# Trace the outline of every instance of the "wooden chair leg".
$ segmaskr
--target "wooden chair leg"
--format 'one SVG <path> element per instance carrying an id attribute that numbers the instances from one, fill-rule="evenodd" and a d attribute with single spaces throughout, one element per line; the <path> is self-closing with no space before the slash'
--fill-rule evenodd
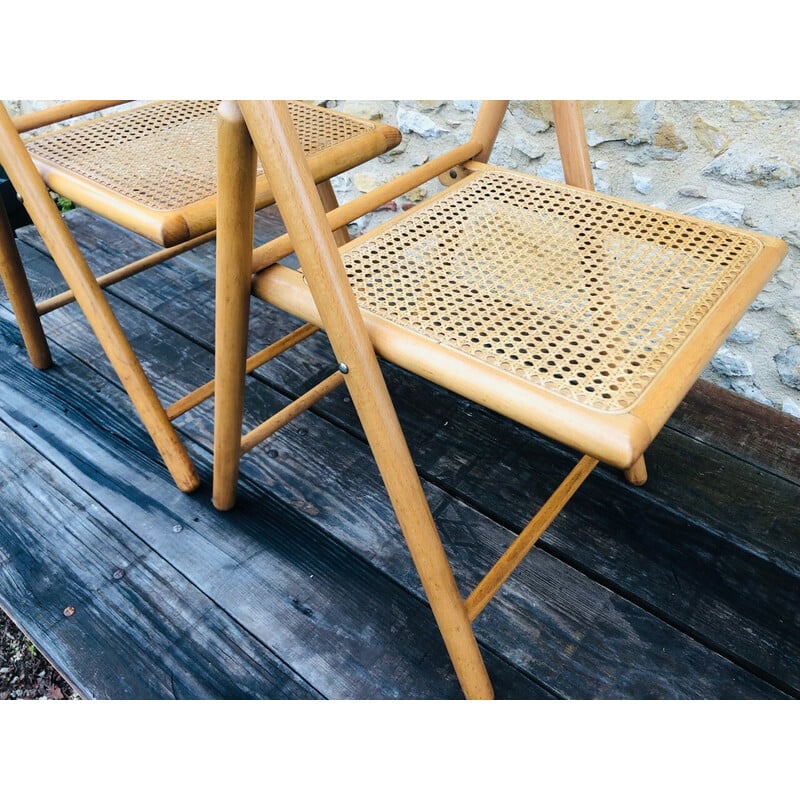
<path id="1" fill-rule="evenodd" d="M 630 468 L 624 471 L 625 478 L 633 485 L 639 486 L 645 484 L 647 480 L 647 471 L 644 456 L 641 456 Z"/>
<path id="2" fill-rule="evenodd" d="M 212 501 L 217 509 L 226 510 L 234 506 L 241 453 L 246 358 L 253 245 L 256 162 L 255 150 L 237 104 L 231 102 L 221 104 L 218 121 L 219 165 L 217 236 L 217 287 L 216 292 L 214 466 Z"/>
<path id="3" fill-rule="evenodd" d="M 329 179 L 316 186 L 326 212 L 330 211 L 338 207 L 338 200 Z M 349 233 L 346 226 L 344 226 L 333 231 L 335 242 L 340 246 L 350 241 Z"/>
<path id="4" fill-rule="evenodd" d="M 493 699 L 494 692 L 475 637 L 466 605 L 460 593 L 389 393 L 362 319 L 350 294 L 353 306 L 331 313 L 326 325 L 328 336 L 345 373 L 345 381 L 388 494 L 465 697 L 469 699 Z M 309 276 L 309 282 L 314 284 L 314 276 Z"/>
<path id="5" fill-rule="evenodd" d="M 492 699 L 495 694 L 477 643 L 465 603 L 459 591 L 404 436 L 376 362 L 377 373 L 370 378 L 348 380 L 348 386 L 355 406 L 385 484 L 396 515 L 463 692 L 467 699 Z"/>
<path id="6" fill-rule="evenodd" d="M 11 180 L 23 198 L 29 214 L 85 316 L 179 489 L 190 492 L 199 486 L 199 478 L 187 453 L 129 343 L 107 300 L 50 196 L 10 118 L 0 104 L 0 157 Z"/>
<path id="7" fill-rule="evenodd" d="M 346 370 L 345 380 L 414 563 L 466 699 L 491 699 L 495 695 L 474 634 L 466 605 L 459 591 L 393 404 L 363 322 L 356 308 L 343 315 L 334 314 L 326 327 L 332 345 Z"/>
<path id="8" fill-rule="evenodd" d="M 0 203 L 0 273 L 29 356 L 32 363 L 37 369 L 48 369 L 52 364 L 52 357 L 42 326 L 41 321 L 21 260 L 18 250 L 14 242 L 14 235 L 4 207 Z"/>
<path id="9" fill-rule="evenodd" d="M 369 337 L 346 276 L 321 203 L 313 201 L 314 185 L 294 130 L 288 110 L 284 105 L 242 103 L 243 113 L 263 163 L 320 314 L 398 520 L 464 694 L 469 698 L 493 698 L 493 690 L 463 600 L 460 594 Z"/>

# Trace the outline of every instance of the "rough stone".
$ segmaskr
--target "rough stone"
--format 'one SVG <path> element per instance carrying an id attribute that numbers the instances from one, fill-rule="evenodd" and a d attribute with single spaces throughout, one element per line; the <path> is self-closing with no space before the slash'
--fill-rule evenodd
<path id="1" fill-rule="evenodd" d="M 770 292 L 768 286 L 758 295 L 749 308 L 750 311 L 761 312 L 774 308 L 777 302 L 777 298 Z"/>
<path id="2" fill-rule="evenodd" d="M 371 173 L 359 173 L 352 176 L 352 183 L 359 192 L 366 193 L 380 186 L 385 181 L 376 175 Z"/>
<path id="3" fill-rule="evenodd" d="M 397 111 L 397 124 L 403 134 L 415 133 L 427 139 L 446 135 L 450 132 L 445 128 L 441 127 L 432 119 L 423 113 L 412 108 L 400 106 Z"/>
<path id="4" fill-rule="evenodd" d="M 646 147 L 641 147 L 633 152 L 626 154 L 625 161 L 630 164 L 638 166 L 643 166 L 653 161 L 654 159 L 652 152 Z"/>
<path id="5" fill-rule="evenodd" d="M 653 188 L 653 179 L 649 176 L 634 174 L 633 177 L 633 184 L 636 191 L 643 195 L 647 195 L 651 193 Z"/>
<path id="6" fill-rule="evenodd" d="M 758 340 L 761 334 L 760 331 L 752 330 L 740 325 L 735 328 L 728 337 L 727 341 L 734 344 L 741 345 L 746 345 L 751 344 Z"/>
<path id="7" fill-rule="evenodd" d="M 411 201 L 415 203 L 420 201 L 429 195 L 425 186 L 421 186 L 415 188 L 404 194 L 404 197 Z"/>
<path id="8" fill-rule="evenodd" d="M 660 123 L 653 136 L 652 145 L 651 149 L 655 158 L 666 159 L 670 159 L 674 158 L 679 154 L 687 150 L 688 146 L 684 139 L 678 135 L 674 123 L 670 121 L 665 121 Z"/>
<path id="9" fill-rule="evenodd" d="M 728 348 L 724 346 L 717 351 L 711 362 L 712 368 L 722 375 L 728 377 L 748 377 L 753 375 L 753 368 L 750 361 L 737 355 Z"/>
<path id="10" fill-rule="evenodd" d="M 524 101 L 511 104 L 510 113 L 513 119 L 526 134 L 538 134 L 547 131 L 553 123 L 553 118 L 551 104 L 546 101 Z"/>
<path id="11" fill-rule="evenodd" d="M 740 183 L 762 186 L 770 185 L 779 188 L 795 188 L 800 185 L 800 168 L 794 164 L 789 163 L 777 156 L 738 146 L 729 149 L 713 161 L 703 170 L 702 174 L 733 184 Z"/>
<path id="12" fill-rule="evenodd" d="M 795 336 L 800 338 L 800 295 L 789 296 L 784 302 L 776 304 L 776 311 L 789 322 L 790 328 L 790 332 Z"/>
<path id="13" fill-rule="evenodd" d="M 769 406 L 773 406 L 769 399 L 753 381 L 746 378 L 735 378 L 730 381 L 730 387 L 734 392 L 754 401 Z"/>
<path id="14" fill-rule="evenodd" d="M 406 151 L 403 155 L 402 160 L 403 167 L 399 169 L 396 165 L 392 169 L 393 173 L 407 169 L 408 165 L 413 166 L 418 166 L 428 161 L 431 154 L 431 150 L 430 143 L 415 136 L 406 136 L 403 141 L 406 143 Z"/>
<path id="15" fill-rule="evenodd" d="M 401 105 L 423 112 L 428 111 L 436 111 L 442 108 L 446 105 L 447 101 L 443 100 L 404 100 Z"/>
<path id="16" fill-rule="evenodd" d="M 776 364 L 781 381 L 786 385 L 794 389 L 800 389 L 800 345 L 792 345 L 774 356 L 774 360 Z"/>
<path id="17" fill-rule="evenodd" d="M 394 104 L 390 101 L 349 101 L 344 103 L 340 110 L 344 113 L 370 120 L 391 120 L 394 116 Z"/>
<path id="18" fill-rule="evenodd" d="M 624 141 L 628 142 L 639 141 L 639 117 L 636 110 L 636 103 L 631 100 L 609 100 L 605 101 L 584 104 L 584 116 L 586 127 L 586 139 L 591 147 L 606 142 Z"/>
<path id="19" fill-rule="evenodd" d="M 523 136 L 519 136 L 514 139 L 513 147 L 532 160 L 540 159 L 545 153 L 545 149 L 534 140 Z"/>
<path id="20" fill-rule="evenodd" d="M 729 108 L 731 119 L 735 122 L 750 122 L 763 119 L 765 115 L 751 104 L 740 100 L 733 100 L 729 102 Z"/>
<path id="21" fill-rule="evenodd" d="M 683 186 L 678 190 L 678 194 L 683 197 L 701 199 L 708 199 L 708 192 L 705 187 L 695 186 Z"/>
<path id="22" fill-rule="evenodd" d="M 721 199 L 717 200 L 712 200 L 706 203 L 688 209 L 685 213 L 689 215 L 710 221 L 728 225 L 741 226 L 745 209 L 743 205 L 735 201 Z"/>
<path id="23" fill-rule="evenodd" d="M 717 156 L 724 152 L 731 142 L 731 138 L 718 128 L 712 125 L 702 118 L 698 117 L 694 120 L 693 127 L 695 135 L 702 146 L 714 155 Z"/>
<path id="24" fill-rule="evenodd" d="M 595 191 L 606 194 L 612 194 L 610 184 L 602 178 L 601 178 L 593 174 L 593 179 L 594 187 Z"/>
<path id="25" fill-rule="evenodd" d="M 542 178 L 561 182 L 565 182 L 565 178 L 562 164 L 560 160 L 551 160 L 541 165 L 537 169 L 537 175 Z"/>
<path id="26" fill-rule="evenodd" d="M 799 418 L 800 418 L 800 402 L 794 400 L 789 398 L 787 398 L 783 401 L 781 409 L 783 412 Z"/>
<path id="27" fill-rule="evenodd" d="M 650 143 L 653 139 L 653 122 L 655 115 L 655 101 L 596 101 L 584 103 L 584 113 L 587 141 L 591 147 L 605 142 L 624 141 L 629 144 Z"/>
<path id="28" fill-rule="evenodd" d="M 352 178 L 347 174 L 340 174 L 331 178 L 330 180 L 332 187 L 338 198 L 344 197 L 350 194 L 353 189 L 353 185 Z"/>

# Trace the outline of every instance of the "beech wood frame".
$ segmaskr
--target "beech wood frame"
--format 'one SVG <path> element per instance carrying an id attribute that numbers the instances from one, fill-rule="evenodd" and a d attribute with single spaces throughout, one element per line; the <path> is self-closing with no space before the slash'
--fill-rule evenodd
<path id="1" fill-rule="evenodd" d="M 240 455 L 343 381 L 352 398 L 465 696 L 469 698 L 490 698 L 494 694 L 471 624 L 600 461 L 622 467 L 629 482 L 640 484 L 647 480 L 644 451 L 696 378 L 712 348 L 722 340 L 785 254 L 785 243 L 763 236 L 763 251 L 724 309 L 715 309 L 715 325 L 706 327 L 675 359 L 673 387 L 663 383 L 643 398 L 641 416 L 626 414 L 596 434 L 596 418 L 556 399 L 561 426 L 576 431 L 567 441 L 586 453 L 504 554 L 464 600 L 460 594 L 376 358 L 402 354 L 397 363 L 431 380 L 438 369 L 468 367 L 457 356 L 435 353 L 436 344 L 427 346 L 423 358 L 406 357 L 417 341 L 397 345 L 404 334 L 359 309 L 352 293 L 333 231 L 434 177 L 447 184 L 486 166 L 508 101 L 489 101 L 482 104 L 470 141 L 361 197 L 326 214 L 304 161 L 286 105 L 276 101 L 225 102 L 220 113 L 219 173 L 229 176 L 219 194 L 216 402 L 213 503 L 223 510 L 234 505 Z M 326 329 L 340 370 L 252 432 L 242 436 L 248 314 L 251 293 Z M 592 190 L 592 176 L 580 104 L 573 101 L 552 101 L 557 135 L 567 184 Z M 251 249 L 252 234 L 241 223 L 251 215 L 256 154 L 263 160 L 288 232 L 262 248 Z M 302 276 L 276 262 L 294 250 L 303 269 Z M 518 419 L 512 401 L 500 411 Z M 532 426 L 549 435 L 546 424 Z"/>
<path id="2" fill-rule="evenodd" d="M 201 480 L 171 421 L 214 394 L 213 380 L 164 408 L 120 326 L 102 289 L 215 238 L 217 202 L 213 196 L 184 210 L 179 217 L 168 212 L 154 222 L 142 219 L 141 212 L 127 198 L 96 191 L 91 185 L 43 168 L 44 178 L 26 148 L 20 134 L 130 102 L 119 100 L 93 101 L 73 101 L 12 118 L 0 103 L 0 160 L 66 282 L 69 289 L 38 303 L 33 298 L 4 208 L 0 208 L 0 273 L 32 363 L 38 369 L 51 367 L 52 358 L 40 317 L 74 300 L 79 304 L 178 488 L 187 493 L 197 488 Z M 75 189 L 79 196 L 66 195 L 93 210 L 162 246 L 154 253 L 96 278 L 50 195 L 50 182 Z M 310 157 L 321 202 L 328 211 L 338 205 L 329 178 L 396 145 L 400 134 L 386 126 L 375 126 L 379 134 L 359 145 L 362 151 L 333 148 Z M 252 210 L 272 204 L 274 199 L 267 181 L 263 178 L 250 206 Z M 339 244 L 348 240 L 345 227 L 335 235 Z"/>

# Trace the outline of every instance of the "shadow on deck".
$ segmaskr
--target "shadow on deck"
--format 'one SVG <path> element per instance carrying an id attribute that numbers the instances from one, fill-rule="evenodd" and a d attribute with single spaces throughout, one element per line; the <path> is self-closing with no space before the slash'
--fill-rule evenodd
<path id="1" fill-rule="evenodd" d="M 214 512 L 209 499 L 212 402 L 178 421 L 204 479 L 204 488 L 189 497 L 176 491 L 77 307 L 71 305 L 44 318 L 57 366 L 43 373 L 31 368 L 4 296 L 0 308 L 0 604 L 85 698 L 456 698 L 461 694 L 347 395 L 338 390 L 244 458 L 240 502 L 232 513 Z M 592 476 L 475 625 L 499 698 L 784 698 L 800 696 L 800 422 L 699 382 L 649 452 L 650 481 L 643 488 L 630 487 L 615 471 L 601 469 Z M 463 591 L 469 590 L 573 464 L 576 454 L 386 364 L 384 371 Z M 169 402 L 212 375 L 213 249 L 207 246 L 109 289 L 114 308 L 163 399 Z M 332 358 L 323 334 L 317 334 L 250 380 L 248 401 L 253 423 L 330 372 Z M 149 252 L 149 244 L 79 209 L 68 216 L 79 243 L 92 243 L 94 266 L 101 270 Z M 36 293 L 45 296 L 62 284 L 33 229 L 19 230 L 20 248 Z M 294 321 L 258 304 L 253 325 L 274 335 L 288 331 Z M 278 218 L 267 211 L 258 219 L 262 232 L 274 232 Z"/>

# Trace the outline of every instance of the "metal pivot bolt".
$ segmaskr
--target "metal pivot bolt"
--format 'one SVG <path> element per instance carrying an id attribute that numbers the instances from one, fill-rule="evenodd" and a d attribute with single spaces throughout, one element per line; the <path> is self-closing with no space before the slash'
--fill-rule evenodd
<path id="1" fill-rule="evenodd" d="M 348 365 L 343 362 L 340 362 L 338 366 L 339 371 L 344 374 L 346 374 L 350 371 Z"/>

